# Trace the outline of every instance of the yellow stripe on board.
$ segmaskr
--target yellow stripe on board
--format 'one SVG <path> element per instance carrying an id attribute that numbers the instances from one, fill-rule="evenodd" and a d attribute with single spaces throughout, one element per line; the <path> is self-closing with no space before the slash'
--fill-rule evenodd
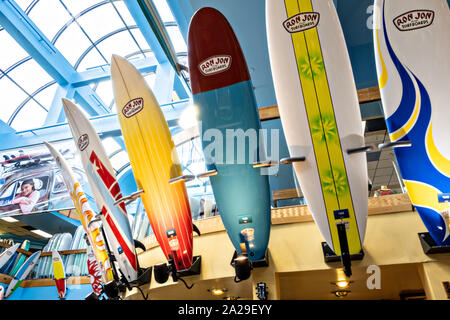
<path id="1" fill-rule="evenodd" d="M 392 133 L 389 135 L 392 142 L 393 141 L 397 141 L 410 131 L 415 123 L 418 117 L 420 108 L 420 94 L 417 94 L 417 101 L 412 115 L 405 125 L 396 131 Z"/>
<path id="2" fill-rule="evenodd" d="M 380 9 L 375 7 L 374 9 L 374 13 L 375 17 L 374 18 L 376 22 L 376 36 L 378 55 L 381 63 L 381 67 L 382 71 L 380 76 L 378 80 L 380 88 L 381 89 L 383 89 L 386 84 L 388 80 L 388 74 L 381 50 L 380 42 L 379 37 L 379 29 L 380 31 L 379 21 L 381 20 L 379 16 L 381 14 Z"/>
<path id="3" fill-rule="evenodd" d="M 341 146 L 329 87 L 320 44 L 317 28 L 313 28 L 308 30 L 291 34 L 296 58 L 299 75 L 315 153 L 319 176 L 322 186 L 322 192 L 326 209 L 334 250 L 337 255 L 341 253 L 334 212 L 335 210 L 348 209 L 350 218 L 344 219 L 350 223 L 347 233 L 350 254 L 360 253 L 361 243 L 357 226 L 350 189 Z M 311 0 L 285 0 L 288 18 L 304 12 L 314 12 Z"/>
<path id="4" fill-rule="evenodd" d="M 432 123 L 430 120 L 430 124 L 426 134 L 426 145 L 429 156 L 431 159 L 431 161 L 435 167 L 439 171 L 446 176 L 450 176 L 450 160 L 441 154 L 436 145 L 433 138 L 432 129 Z"/>

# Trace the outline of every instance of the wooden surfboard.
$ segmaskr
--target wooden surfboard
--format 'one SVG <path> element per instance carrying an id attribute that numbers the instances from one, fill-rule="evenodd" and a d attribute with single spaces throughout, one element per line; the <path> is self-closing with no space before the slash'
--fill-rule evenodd
<path id="1" fill-rule="evenodd" d="M 137 257 L 131 230 L 124 202 L 117 206 L 113 203 L 122 197 L 121 191 L 118 183 L 116 179 L 115 173 L 98 135 L 86 116 L 77 105 L 66 99 L 62 99 L 64 108 L 74 139 L 76 145 L 80 154 L 85 172 L 95 199 L 97 207 L 100 210 L 102 222 L 110 249 L 114 255 L 121 271 L 129 282 L 136 281 L 138 269 L 137 262 Z"/>
<path id="2" fill-rule="evenodd" d="M 56 249 L 52 250 L 52 262 L 53 276 L 60 300 L 65 298 L 66 290 L 66 278 L 64 269 L 64 265 L 60 255 Z"/>
<path id="3" fill-rule="evenodd" d="M 260 145 L 259 133 L 260 123 L 252 84 L 246 61 L 234 31 L 224 16 L 215 9 L 206 7 L 198 10 L 194 15 L 189 26 L 188 41 L 188 53 L 190 76 L 194 103 L 198 108 L 200 129 L 207 170 L 216 170 L 217 174 L 209 177 L 220 216 L 230 239 L 238 254 L 246 252 L 250 261 L 264 260 L 269 240 L 271 219 L 270 206 L 270 196 L 268 176 L 261 174 L 261 169 L 252 166 L 258 160 Z M 231 149 L 226 143 L 227 132 L 255 135 L 254 143 L 245 142 Z M 206 141 L 204 133 L 217 133 L 216 142 L 220 141 L 224 144 L 216 150 L 214 157 L 208 152 L 211 141 Z"/>
<path id="4" fill-rule="evenodd" d="M 291 157 L 306 157 L 305 161 L 293 164 L 299 183 L 316 224 L 327 243 L 337 255 L 342 255 L 338 232 L 338 224 L 345 223 L 347 240 L 350 254 L 358 254 L 361 250 L 365 234 L 368 209 L 367 166 L 365 153 L 348 154 L 346 150 L 364 145 L 363 131 L 358 100 L 349 57 L 340 23 L 332 0 L 268 0 L 266 4 L 267 32 L 270 61 L 276 95 L 282 124 Z"/>
<path id="5" fill-rule="evenodd" d="M 374 15 L 374 45 L 381 97 L 388 131 L 392 142 L 411 141 L 411 146 L 394 148 L 401 176 L 411 200 L 434 241 L 439 245 L 450 245 L 450 145 L 448 141 L 450 130 L 448 122 L 450 115 L 449 103 L 450 99 L 449 85 L 450 81 L 450 19 L 449 8 L 446 0 L 376 0 Z"/>
<path id="6" fill-rule="evenodd" d="M 169 179 L 183 175 L 174 144 L 166 121 L 159 105 L 151 90 L 135 67 L 124 58 L 114 55 L 111 64 L 111 75 L 115 100 L 118 110 L 118 114 L 123 136 L 133 172 L 139 190 L 144 190 L 141 198 L 154 233 L 165 255 L 169 260 L 169 253 L 173 258 L 178 271 L 190 269 L 193 261 L 193 231 L 192 218 L 184 180 L 170 184 Z"/>
<path id="7" fill-rule="evenodd" d="M 94 212 L 91 208 L 82 188 L 80 183 L 75 178 L 73 171 L 59 151 L 50 144 L 46 142 L 44 142 L 47 147 L 55 159 L 58 166 L 61 170 L 62 176 L 68 190 L 85 231 L 88 236 L 88 241 L 93 245 L 93 249 L 95 256 L 99 263 L 105 283 L 113 280 L 113 275 L 110 262 L 105 245 L 105 241 L 101 232 L 101 222 L 91 222 L 94 218 Z"/>

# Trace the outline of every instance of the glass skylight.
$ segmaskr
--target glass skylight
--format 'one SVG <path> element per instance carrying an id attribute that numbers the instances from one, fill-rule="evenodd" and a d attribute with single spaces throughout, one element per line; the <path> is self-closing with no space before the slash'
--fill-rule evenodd
<path id="1" fill-rule="evenodd" d="M 44 0 L 16 0 L 17 5 L 28 15 L 37 28 L 56 48 L 73 67 L 76 71 L 81 72 L 109 65 L 112 54 L 118 54 L 128 58 L 144 58 L 154 56 L 151 49 L 126 6 L 122 0 Z M 2 106 L 0 114 L 0 119 L 16 130 L 25 130 L 37 128 L 43 126 L 46 120 L 46 114 L 52 105 L 55 92 L 59 85 L 49 75 L 4 29 L 0 27 L 0 41 L 2 49 L 0 53 L 0 92 L 2 96 Z M 170 23 L 169 34 L 177 51 L 186 51 L 186 46 L 177 27 L 173 27 L 175 20 L 165 0 L 154 0 L 155 4 L 163 21 Z M 90 85 L 106 106 L 115 112 L 111 82 L 109 80 Z M 146 74 L 150 87 L 154 86 L 155 74 Z"/>

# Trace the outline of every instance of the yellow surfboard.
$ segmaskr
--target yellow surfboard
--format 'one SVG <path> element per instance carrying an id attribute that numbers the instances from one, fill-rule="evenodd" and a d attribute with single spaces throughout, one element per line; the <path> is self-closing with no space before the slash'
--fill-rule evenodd
<path id="1" fill-rule="evenodd" d="M 177 271 L 186 270 L 191 267 L 193 259 L 193 227 L 189 203 L 184 180 L 170 184 L 169 180 L 183 175 L 174 144 L 166 121 L 160 107 L 151 90 L 137 69 L 124 58 L 114 55 L 111 64 L 111 77 L 113 84 L 114 95 L 123 136 L 138 189 L 145 191 L 141 196 L 149 220 L 156 237 L 167 259 L 170 259 L 169 254 L 173 257 Z"/>

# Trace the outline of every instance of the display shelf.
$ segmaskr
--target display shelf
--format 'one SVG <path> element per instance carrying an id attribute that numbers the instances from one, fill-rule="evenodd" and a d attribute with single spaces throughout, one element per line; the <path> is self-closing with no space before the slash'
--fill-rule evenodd
<path id="1" fill-rule="evenodd" d="M 412 211 L 412 204 L 407 194 L 395 194 L 378 197 L 370 197 L 368 200 L 368 215 L 374 215 L 395 213 L 408 211 Z M 314 221 L 307 205 L 298 205 L 294 206 L 272 208 L 271 215 L 272 225 L 307 222 L 311 222 Z M 193 221 L 197 226 L 202 234 L 206 234 L 224 231 L 225 229 L 220 217 L 221 216 L 214 216 L 205 219 Z M 151 236 L 144 238 L 142 242 L 146 246 L 147 250 L 159 246 L 155 236 L 151 234 Z"/>
<path id="2" fill-rule="evenodd" d="M 55 282 L 54 279 L 48 278 L 43 278 L 45 279 L 24 280 L 21 285 L 21 287 L 38 287 L 51 286 L 55 286 Z M 88 284 L 90 284 L 90 280 L 89 276 L 75 276 L 67 278 L 67 285 Z M 0 274 L 0 283 L 7 284 L 11 282 L 12 278 L 11 276 L 3 274 Z"/>

